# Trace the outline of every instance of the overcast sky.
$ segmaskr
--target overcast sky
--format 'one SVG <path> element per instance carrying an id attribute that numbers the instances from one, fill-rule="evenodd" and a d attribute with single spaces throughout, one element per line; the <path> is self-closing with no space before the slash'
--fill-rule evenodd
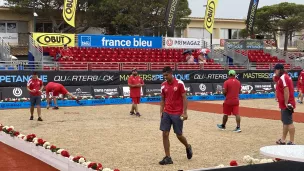
<path id="1" fill-rule="evenodd" d="M 216 17 L 219 18 L 230 18 L 241 19 L 246 18 L 250 1 L 251 0 L 218 0 L 218 8 L 216 12 Z M 205 12 L 205 8 L 203 7 L 207 2 L 207 0 L 188 0 L 190 8 L 191 8 L 192 12 L 191 16 L 196 17 L 204 17 Z M 260 7 L 267 5 L 279 4 L 278 3 L 289 1 L 287 2 L 293 2 L 299 4 L 304 4 L 304 0 L 260 0 L 259 4 L 259 8 Z M 0 5 L 3 5 L 3 0 L 0 0 Z"/>
<path id="2" fill-rule="evenodd" d="M 218 7 L 216 11 L 216 17 L 219 18 L 227 18 L 242 19 L 247 17 L 247 16 L 250 0 L 218 0 Z M 208 0 L 188 0 L 190 9 L 192 10 L 192 12 L 191 16 L 196 17 L 204 17 L 205 13 L 205 8 L 202 6 L 206 5 L 207 1 Z M 304 0 L 260 0 L 259 3 L 259 7 L 276 4 L 283 2 L 293 2 L 299 4 L 304 4 Z"/>

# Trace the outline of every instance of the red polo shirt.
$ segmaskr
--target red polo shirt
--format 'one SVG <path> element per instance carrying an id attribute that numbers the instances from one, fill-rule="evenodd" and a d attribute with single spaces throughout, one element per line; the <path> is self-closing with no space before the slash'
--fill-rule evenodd
<path id="1" fill-rule="evenodd" d="M 41 79 L 37 78 L 38 79 L 30 79 L 27 84 L 27 88 L 28 86 L 30 90 L 34 90 L 34 89 L 37 91 L 33 92 L 29 92 L 31 96 L 41 96 L 41 92 L 39 91 L 43 85 L 43 83 Z"/>
<path id="2" fill-rule="evenodd" d="M 59 94 L 63 94 L 64 95 L 68 93 L 68 92 L 63 85 L 59 84 L 60 83 L 51 82 L 47 84 L 45 88 L 46 88 L 46 95 L 49 95 L 50 92 L 53 92 L 53 96 L 59 96 Z"/>
<path id="3" fill-rule="evenodd" d="M 279 108 L 281 109 L 285 109 L 287 108 L 285 104 L 284 95 L 284 88 L 286 88 L 286 86 L 289 90 L 289 98 L 288 103 L 292 104 L 294 107 L 295 109 L 296 105 L 294 95 L 294 89 L 293 82 L 289 75 L 286 73 L 282 75 L 279 80 L 276 87 L 277 96 L 279 104 Z"/>
<path id="4" fill-rule="evenodd" d="M 239 81 L 235 78 L 227 78 L 229 79 L 224 82 L 223 90 L 224 88 L 226 91 L 226 97 L 224 103 L 224 104 L 231 105 L 239 105 L 239 94 L 241 90 L 241 85 L 240 81 Z"/>
<path id="5" fill-rule="evenodd" d="M 169 84 L 167 81 L 163 82 L 161 86 L 161 95 L 164 97 L 165 101 L 164 112 L 174 115 L 182 115 L 183 113 L 184 108 L 183 103 L 183 99 L 182 95 L 186 92 L 186 89 L 184 84 L 183 81 L 173 78 L 173 82 Z"/>
<path id="6" fill-rule="evenodd" d="M 140 84 L 144 84 L 144 83 L 140 76 L 135 76 L 131 75 L 128 79 L 128 84 L 135 85 Z M 141 87 L 130 87 L 130 97 L 141 97 Z"/>
<path id="7" fill-rule="evenodd" d="M 299 83 L 302 87 L 301 88 L 304 88 L 303 85 L 304 87 L 304 84 L 301 83 L 301 81 L 304 82 L 304 71 L 301 71 L 300 74 L 299 79 L 298 77 Z"/>
<path id="8" fill-rule="evenodd" d="M 280 78 L 279 76 L 276 76 L 276 74 L 273 74 L 273 79 L 276 84 Z"/>

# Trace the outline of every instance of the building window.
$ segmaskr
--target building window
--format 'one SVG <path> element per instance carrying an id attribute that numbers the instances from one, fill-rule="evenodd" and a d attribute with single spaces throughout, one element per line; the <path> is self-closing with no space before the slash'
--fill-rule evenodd
<path id="1" fill-rule="evenodd" d="M 220 39 L 229 39 L 229 29 L 220 29 Z"/>
<path id="2" fill-rule="evenodd" d="M 220 32 L 220 39 L 238 39 L 241 37 L 239 36 L 240 30 L 236 29 L 235 29 L 221 29 Z"/>
<path id="3" fill-rule="evenodd" d="M 17 33 L 17 23 L 7 23 L 7 33 Z"/>
<path id="4" fill-rule="evenodd" d="M 0 33 L 16 33 L 18 32 L 17 27 L 17 23 L 11 22 L 0 22 Z"/>
<path id="5" fill-rule="evenodd" d="M 239 34 L 240 30 L 235 30 L 233 29 L 231 30 L 232 34 L 231 32 L 232 38 L 230 39 L 239 39 Z"/>
<path id="6" fill-rule="evenodd" d="M 52 23 L 36 23 L 36 30 L 37 32 L 41 32 L 52 33 L 53 32 L 52 27 Z"/>
<path id="7" fill-rule="evenodd" d="M 6 23 L 0 23 L 0 33 L 6 33 Z"/>

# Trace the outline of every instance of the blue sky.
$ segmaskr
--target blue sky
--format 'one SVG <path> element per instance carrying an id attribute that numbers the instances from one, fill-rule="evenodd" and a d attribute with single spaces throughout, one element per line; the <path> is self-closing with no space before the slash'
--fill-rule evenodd
<path id="1" fill-rule="evenodd" d="M 219 18 L 227 18 L 242 19 L 247 17 L 247 16 L 250 0 L 218 0 L 218 7 L 216 11 L 216 17 Z M 207 1 L 208 0 L 188 0 L 189 4 L 190 9 L 191 8 L 192 12 L 191 16 L 196 17 L 204 17 L 205 12 L 205 8 L 202 6 L 206 5 Z M 304 0 L 260 0 L 259 5 L 259 7 L 276 4 L 283 2 L 293 2 L 299 4 L 304 4 Z"/>
<path id="2" fill-rule="evenodd" d="M 250 1 L 251 0 L 218 0 L 219 2 L 218 7 L 216 13 L 216 17 L 219 18 L 230 18 L 241 19 L 246 18 Z M 205 8 L 203 7 L 207 2 L 207 0 L 188 0 L 189 4 L 190 9 L 191 8 L 192 12 L 191 16 L 196 17 L 204 17 L 205 12 Z M 260 0 L 259 7 L 265 6 L 266 5 L 270 5 L 277 4 L 279 3 L 289 1 L 287 2 L 292 2 L 300 4 L 304 4 L 304 0 Z M 3 0 L 0 0 L 0 5 L 3 5 Z"/>

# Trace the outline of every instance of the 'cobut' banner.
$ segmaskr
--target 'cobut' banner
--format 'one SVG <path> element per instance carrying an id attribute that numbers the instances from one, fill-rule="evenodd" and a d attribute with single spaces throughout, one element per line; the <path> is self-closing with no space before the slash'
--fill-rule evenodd
<path id="1" fill-rule="evenodd" d="M 165 22 L 167 29 L 167 35 L 170 37 L 174 37 L 175 20 L 177 11 L 178 0 L 169 0 L 168 3 L 166 13 Z"/>
<path id="2" fill-rule="evenodd" d="M 33 38 L 40 46 L 55 47 L 60 47 L 66 44 L 71 47 L 74 47 L 75 45 L 75 34 L 70 34 L 52 33 L 33 33 Z"/>
<path id="3" fill-rule="evenodd" d="M 75 27 L 75 20 L 77 4 L 77 0 L 64 0 L 64 3 L 63 14 L 62 14 L 64 19 L 66 22 L 67 23 L 73 27 Z"/>
<path id="4" fill-rule="evenodd" d="M 255 17 L 256 15 L 257 7 L 258 9 L 259 0 L 251 0 L 248 12 L 247 21 L 247 29 L 249 34 L 250 32 L 250 35 L 254 35 L 254 29 L 253 31 Z"/>
<path id="5" fill-rule="evenodd" d="M 217 7 L 218 1 L 219 0 L 208 0 L 206 10 L 204 22 L 205 28 L 211 35 L 213 32 L 214 24 L 215 12 Z"/>

